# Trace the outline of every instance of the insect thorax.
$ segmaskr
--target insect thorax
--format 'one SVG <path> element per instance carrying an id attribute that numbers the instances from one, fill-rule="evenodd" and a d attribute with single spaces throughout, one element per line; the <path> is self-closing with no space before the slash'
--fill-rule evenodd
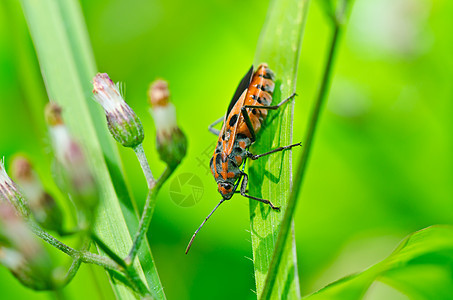
<path id="1" fill-rule="evenodd" d="M 240 167 L 244 161 L 247 155 L 247 150 L 251 143 L 251 140 L 247 136 L 242 134 L 238 134 L 235 138 L 234 144 L 229 153 L 226 152 L 224 148 L 224 141 L 220 138 L 217 144 L 216 149 L 212 158 L 210 162 L 211 171 L 215 178 L 216 182 L 228 182 L 234 184 L 240 176 L 241 172 Z"/>

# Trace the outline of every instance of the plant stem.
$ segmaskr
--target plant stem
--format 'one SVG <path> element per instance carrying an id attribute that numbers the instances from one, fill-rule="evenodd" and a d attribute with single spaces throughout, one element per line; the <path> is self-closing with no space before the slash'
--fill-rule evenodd
<path id="1" fill-rule="evenodd" d="M 153 176 L 143 148 L 143 144 L 141 144 L 133 148 L 141 167 L 146 179 L 148 186 L 149 190 L 153 189 L 156 184 L 156 182 Z"/>
<path id="2" fill-rule="evenodd" d="M 82 262 L 94 264 L 104 267 L 104 268 L 118 271 L 122 272 L 123 268 L 111 259 L 107 257 L 102 256 L 86 251 L 79 251 L 68 246 L 57 239 L 45 231 L 35 223 L 30 220 L 28 223 L 35 234 L 49 244 L 68 255 L 75 259 L 80 259 Z"/>
<path id="3" fill-rule="evenodd" d="M 113 260 L 125 269 L 127 268 L 127 267 L 123 259 L 117 255 L 114 251 L 103 242 L 101 238 L 100 238 L 93 232 L 91 235 L 92 238 L 95 243 Z"/>
<path id="4" fill-rule="evenodd" d="M 57 239 L 43 230 L 42 229 L 41 227 L 32 221 L 29 220 L 28 223 L 33 232 L 40 238 L 54 247 L 68 255 L 74 258 L 78 258 L 78 251 L 68 246 Z"/>
<path id="5" fill-rule="evenodd" d="M 133 266 L 129 266 L 126 270 L 127 277 L 130 281 L 133 287 L 142 295 L 151 295 L 149 290 L 147 286 L 144 284 L 139 275 L 136 271 Z"/>
<path id="6" fill-rule="evenodd" d="M 132 265 L 127 267 L 123 260 L 112 251 L 98 238 L 93 233 L 93 238 L 96 242 L 112 259 L 110 258 L 95 254 L 88 251 L 79 251 L 68 246 L 43 230 L 36 224 L 30 220 L 29 224 L 35 234 L 45 241 L 73 258 L 75 258 L 65 278 L 62 282 L 62 286 L 66 285 L 76 274 L 82 262 L 94 264 L 119 273 L 120 274 L 125 274 L 128 281 L 135 291 L 139 292 L 143 296 L 150 295 L 150 292 Z"/>
<path id="7" fill-rule="evenodd" d="M 63 281 L 62 282 L 62 286 L 64 286 L 66 285 L 73 279 L 77 272 L 82 262 L 80 258 L 76 258 L 78 259 L 74 259 Z"/>
<path id="8" fill-rule="evenodd" d="M 303 145 L 304 148 L 301 155 L 301 158 L 294 181 L 293 187 L 281 225 L 270 266 L 261 297 L 261 299 L 270 299 L 282 256 L 283 251 L 291 226 L 292 220 L 301 188 L 308 161 L 312 143 L 320 113 L 328 92 L 330 85 L 332 69 L 339 38 L 341 31 L 341 25 L 335 22 L 333 35 L 331 40 L 330 47 L 323 75 L 322 81 L 314 108 L 311 116 Z"/>
<path id="9" fill-rule="evenodd" d="M 111 258 L 122 267 L 123 267 L 126 272 L 128 282 L 131 283 L 136 291 L 143 295 L 149 295 L 150 293 L 148 289 L 139 276 L 132 265 L 128 266 L 124 260 L 120 257 L 113 251 L 94 233 L 92 233 L 92 237 L 96 244 Z"/>
<path id="10" fill-rule="evenodd" d="M 78 258 L 74 258 L 72 263 L 67 272 L 64 278 L 60 279 L 56 279 L 60 281 L 57 285 L 58 288 L 62 288 L 71 282 L 71 281 L 77 273 L 82 261 L 80 257 Z M 84 251 L 89 249 L 91 244 L 91 241 L 87 239 L 83 244 L 82 248 Z"/>
<path id="11" fill-rule="evenodd" d="M 128 255 L 125 260 L 127 266 L 131 266 L 135 258 L 148 229 L 155 207 L 158 193 L 164 182 L 167 180 L 174 170 L 173 168 L 167 167 L 159 179 L 155 183 L 154 187 L 148 191 L 148 194 L 145 203 L 141 218 L 139 223 L 139 227 L 137 232 L 131 249 Z M 145 168 L 143 168 L 146 177 Z"/>

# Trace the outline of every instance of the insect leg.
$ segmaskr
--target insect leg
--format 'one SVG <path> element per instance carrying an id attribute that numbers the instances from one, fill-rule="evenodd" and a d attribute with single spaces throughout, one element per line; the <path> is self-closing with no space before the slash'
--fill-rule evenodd
<path id="1" fill-rule="evenodd" d="M 261 157 L 271 154 L 281 151 L 289 149 L 296 146 L 301 146 L 301 142 L 294 144 L 286 146 L 279 147 L 268 152 L 256 155 L 254 155 L 251 153 L 247 151 L 247 157 L 248 157 L 253 160 L 255 160 Z"/>
<path id="2" fill-rule="evenodd" d="M 252 141 L 253 143 L 256 139 L 256 136 L 255 131 L 252 124 L 249 116 L 246 109 L 247 107 L 245 106 L 241 108 L 241 112 L 244 118 L 244 120 L 246 124 L 248 129 L 252 136 Z"/>
<path id="3" fill-rule="evenodd" d="M 263 203 L 267 204 L 274 210 L 279 211 L 280 209 L 280 207 L 275 206 L 268 200 L 255 197 L 251 196 L 246 194 L 246 189 L 248 181 L 248 176 L 246 173 L 242 173 L 243 178 L 240 191 L 241 195 L 248 198 L 259 201 Z"/>
<path id="4" fill-rule="evenodd" d="M 255 105 L 244 105 L 243 109 L 244 108 L 255 108 L 262 109 L 275 110 L 277 109 L 290 100 L 294 98 L 294 97 L 298 94 L 294 93 L 287 98 L 282 101 L 278 104 L 273 106 L 269 106 Z"/>
<path id="5" fill-rule="evenodd" d="M 213 127 L 223 121 L 224 117 L 220 117 L 219 119 L 215 121 L 210 125 L 209 126 L 208 130 L 212 133 L 216 135 L 217 137 L 220 133 L 220 130 L 213 128 Z"/>
<path id="6" fill-rule="evenodd" d="M 233 193 L 240 193 L 242 191 L 236 191 Z M 248 190 L 245 190 L 246 193 L 248 193 Z"/>

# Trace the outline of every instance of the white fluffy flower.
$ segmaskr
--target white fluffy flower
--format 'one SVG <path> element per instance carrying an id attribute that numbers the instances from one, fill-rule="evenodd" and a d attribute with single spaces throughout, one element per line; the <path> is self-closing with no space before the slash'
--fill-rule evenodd
<path id="1" fill-rule="evenodd" d="M 4 164 L 2 160 L 0 160 L 0 202 L 5 201 L 11 203 L 15 208 L 22 216 L 27 217 L 29 213 L 25 201 L 17 187 L 17 186 L 8 175 L 5 169 Z"/>
<path id="2" fill-rule="evenodd" d="M 126 103 L 121 95 L 118 87 L 109 77 L 106 73 L 98 73 L 93 80 L 93 92 L 95 100 L 102 106 L 105 112 L 109 130 L 114 138 L 125 147 L 135 147 L 141 144 L 144 138 L 144 131 L 140 120 L 135 113 Z"/>

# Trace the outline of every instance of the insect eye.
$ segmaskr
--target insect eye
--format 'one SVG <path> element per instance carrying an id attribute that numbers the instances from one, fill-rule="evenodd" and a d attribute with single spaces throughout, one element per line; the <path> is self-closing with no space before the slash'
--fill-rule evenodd
<path id="1" fill-rule="evenodd" d="M 232 185 L 229 183 L 222 183 L 221 186 L 226 190 L 232 189 Z"/>

